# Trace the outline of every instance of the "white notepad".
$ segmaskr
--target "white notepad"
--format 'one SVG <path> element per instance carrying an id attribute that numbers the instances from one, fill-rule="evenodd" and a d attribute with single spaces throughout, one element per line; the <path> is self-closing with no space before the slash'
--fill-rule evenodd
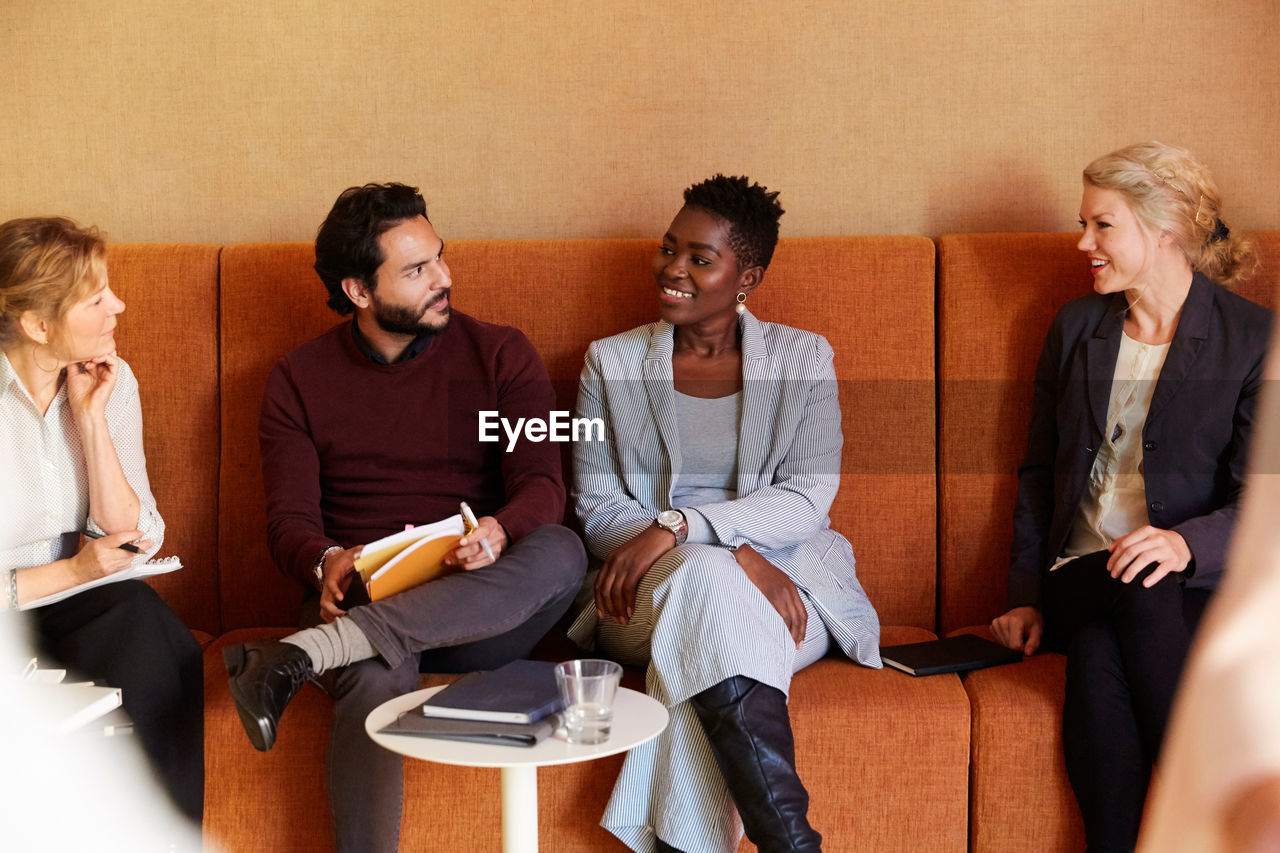
<path id="1" fill-rule="evenodd" d="M 29 601 L 21 605 L 20 610 L 28 610 L 57 602 L 83 591 L 105 584 L 166 573 L 183 568 L 178 557 L 168 557 L 160 559 L 136 563 L 120 571 L 35 600 Z"/>

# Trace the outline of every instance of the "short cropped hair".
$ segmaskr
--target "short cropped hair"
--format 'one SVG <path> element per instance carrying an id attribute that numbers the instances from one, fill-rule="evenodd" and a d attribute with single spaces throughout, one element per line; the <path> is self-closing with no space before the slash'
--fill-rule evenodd
<path id="1" fill-rule="evenodd" d="M 720 173 L 683 191 L 685 205 L 698 208 L 729 224 L 729 245 L 737 257 L 740 271 L 755 266 L 767 269 L 777 243 L 779 231 L 779 220 L 785 211 L 777 201 L 778 192 L 772 192 L 742 176 L 727 177 Z"/>
<path id="2" fill-rule="evenodd" d="M 343 316 L 351 314 L 355 307 L 342 288 L 343 279 L 358 278 L 372 291 L 376 286 L 376 271 L 385 259 L 378 242 L 381 235 L 399 223 L 419 216 L 427 218 L 425 201 L 417 188 L 399 183 L 370 183 L 359 187 L 350 187 L 342 192 L 318 230 L 315 242 L 315 269 L 328 291 L 328 306 Z"/>
<path id="3" fill-rule="evenodd" d="M 1084 169 L 1083 178 L 1086 184 L 1120 193 L 1140 222 L 1149 229 L 1171 233 L 1193 269 L 1224 285 L 1234 285 L 1250 277 L 1259 267 L 1251 242 L 1229 228 L 1221 217 L 1221 201 L 1216 184 L 1208 169 L 1187 150 L 1155 141 L 1130 145 L 1096 159 Z"/>
<path id="4" fill-rule="evenodd" d="M 8 346 L 19 339 L 21 316 L 29 310 L 47 320 L 60 321 L 71 307 L 94 291 L 105 274 L 105 238 L 96 227 L 83 227 L 65 217 L 30 217 L 11 220 L 0 225 L 0 346 Z"/>

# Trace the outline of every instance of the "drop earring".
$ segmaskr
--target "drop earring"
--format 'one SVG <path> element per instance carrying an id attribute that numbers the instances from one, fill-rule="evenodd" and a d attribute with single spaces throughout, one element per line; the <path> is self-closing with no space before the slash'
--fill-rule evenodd
<path id="1" fill-rule="evenodd" d="M 743 314 L 746 310 L 745 306 L 746 294 L 745 292 L 739 292 L 736 297 L 737 304 L 735 310 L 739 315 Z"/>

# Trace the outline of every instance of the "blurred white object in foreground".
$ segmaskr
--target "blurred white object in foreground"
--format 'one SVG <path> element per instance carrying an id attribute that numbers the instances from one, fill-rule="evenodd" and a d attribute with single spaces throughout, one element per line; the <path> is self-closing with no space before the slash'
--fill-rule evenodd
<path id="1" fill-rule="evenodd" d="M 1175 706 L 1169 732 L 1156 772 L 1155 798 L 1149 806 L 1139 843 L 1139 853 L 1207 853 L 1280 851 L 1280 332 L 1273 337 L 1241 512 L 1234 534 L 1225 579 L 1199 631 Z"/>
<path id="2" fill-rule="evenodd" d="M 104 737 L 100 718 L 86 722 L 75 731 L 66 732 L 66 708 L 39 679 L 23 680 L 23 672 L 33 655 L 23 617 L 13 613 L 0 614 L 0 849 L 15 851 L 116 851 L 134 853 L 198 853 L 202 850 L 200 831 L 176 812 L 162 788 L 155 781 L 138 744 L 132 736 Z M 41 660 L 41 667 L 55 666 L 53 661 Z"/>

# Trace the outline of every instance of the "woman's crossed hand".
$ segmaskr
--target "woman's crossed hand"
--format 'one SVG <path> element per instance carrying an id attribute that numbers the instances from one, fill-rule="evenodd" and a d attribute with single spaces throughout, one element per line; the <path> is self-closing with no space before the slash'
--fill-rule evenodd
<path id="1" fill-rule="evenodd" d="M 594 587 L 594 593 L 598 616 L 603 618 L 606 614 L 622 625 L 626 625 L 634 614 L 636 590 L 641 579 L 660 557 L 675 546 L 675 534 L 654 524 L 611 552 L 598 573 Z"/>
<path id="2" fill-rule="evenodd" d="M 748 545 L 742 545 L 734 552 L 735 558 L 749 578 L 781 616 L 798 649 L 802 646 L 807 627 L 807 611 L 796 586 L 788 576 Z"/>

